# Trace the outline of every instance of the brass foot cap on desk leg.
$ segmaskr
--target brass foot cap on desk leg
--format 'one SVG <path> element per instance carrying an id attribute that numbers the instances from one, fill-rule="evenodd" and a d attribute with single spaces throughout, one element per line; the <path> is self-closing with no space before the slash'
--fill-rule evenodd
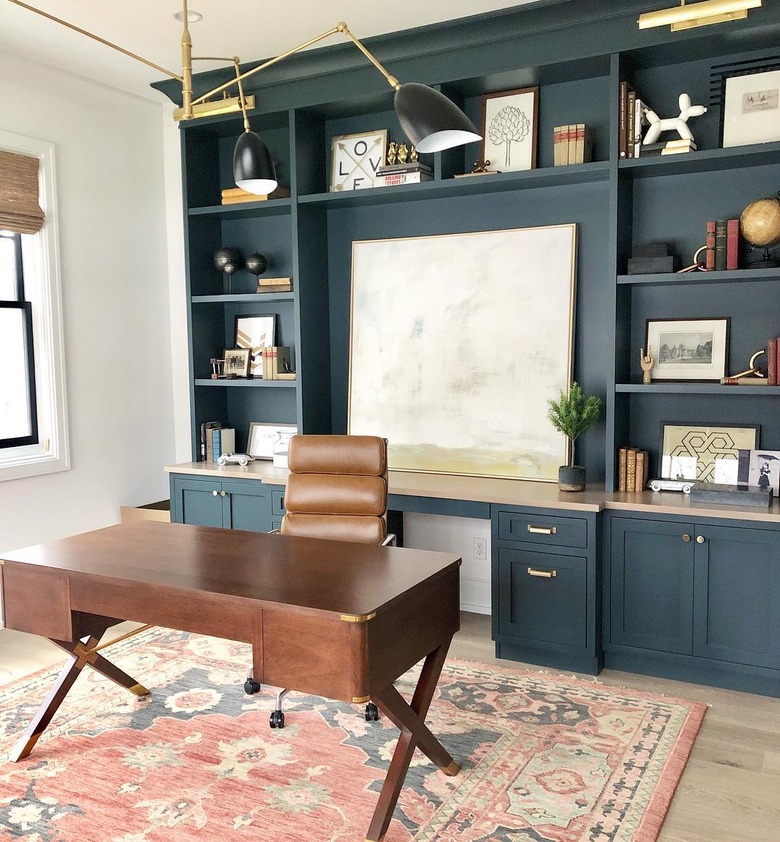
<path id="1" fill-rule="evenodd" d="M 460 772 L 461 768 L 457 762 L 454 761 L 446 767 L 442 769 L 443 773 L 448 776 L 456 776 Z"/>
<path id="2" fill-rule="evenodd" d="M 150 694 L 150 691 L 141 684 L 136 684 L 129 688 L 132 693 L 140 697 Z"/>
<path id="3" fill-rule="evenodd" d="M 36 734 L 29 737 L 25 735 L 17 741 L 13 748 L 9 753 L 8 758 L 11 762 L 16 762 L 27 757 L 32 751 L 41 734 Z"/>

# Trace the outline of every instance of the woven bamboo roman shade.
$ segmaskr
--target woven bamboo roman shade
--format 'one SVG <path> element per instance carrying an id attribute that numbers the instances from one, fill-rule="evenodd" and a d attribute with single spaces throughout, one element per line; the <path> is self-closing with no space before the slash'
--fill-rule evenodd
<path id="1" fill-rule="evenodd" d="M 45 219 L 44 214 L 39 205 L 38 178 L 39 162 L 38 158 L 0 150 L 0 230 L 9 230 L 15 233 L 26 234 L 36 234 L 43 226 Z"/>

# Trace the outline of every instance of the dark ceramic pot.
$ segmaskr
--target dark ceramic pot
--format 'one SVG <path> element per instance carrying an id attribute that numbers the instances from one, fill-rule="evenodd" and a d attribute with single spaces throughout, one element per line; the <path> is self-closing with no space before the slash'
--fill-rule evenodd
<path id="1" fill-rule="evenodd" d="M 559 466 L 558 482 L 559 490 L 567 492 L 579 492 L 585 489 L 586 472 L 584 466 Z"/>

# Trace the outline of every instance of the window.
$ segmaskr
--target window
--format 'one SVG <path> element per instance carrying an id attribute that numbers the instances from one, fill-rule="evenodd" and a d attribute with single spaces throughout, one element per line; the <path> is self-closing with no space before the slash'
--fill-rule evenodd
<path id="1" fill-rule="evenodd" d="M 52 144 L 0 131 L 0 156 L 9 153 L 37 159 L 38 201 L 46 218 L 38 233 L 20 233 L 0 229 L 0 481 L 69 469 L 58 257 L 57 217 L 54 184 L 54 152 Z M 19 185 L 9 183 L 8 170 L 0 166 L 0 200 Z"/>

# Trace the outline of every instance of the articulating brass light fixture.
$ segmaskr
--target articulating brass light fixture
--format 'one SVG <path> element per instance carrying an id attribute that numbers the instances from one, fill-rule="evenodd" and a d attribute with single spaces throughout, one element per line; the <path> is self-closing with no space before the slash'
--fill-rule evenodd
<path id="1" fill-rule="evenodd" d="M 187 120 L 218 114 L 242 111 L 245 131 L 237 141 L 234 153 L 234 176 L 236 184 L 249 192 L 266 195 L 274 190 L 277 184 L 269 151 L 259 136 L 250 130 L 246 111 L 255 105 L 254 96 L 244 97 L 243 80 L 339 32 L 353 43 L 395 89 L 394 105 L 401 127 L 412 144 L 422 153 L 434 152 L 479 140 L 481 136 L 466 115 L 443 94 L 425 85 L 417 83 L 399 83 L 352 33 L 343 22 L 297 46 L 241 74 L 239 58 L 193 57 L 192 42 L 188 28 L 187 0 L 183 0 L 182 18 L 183 28 L 181 39 L 182 69 L 181 74 L 174 73 L 121 47 L 19 0 L 9 0 L 15 4 L 104 44 L 180 82 L 182 87 L 182 106 L 174 111 L 174 120 Z M 192 61 L 201 59 L 233 62 L 236 77 L 196 97 L 192 95 Z M 227 90 L 235 85 L 238 90 L 238 97 L 227 97 Z M 213 99 L 219 93 L 223 98 Z"/>
<path id="2" fill-rule="evenodd" d="M 641 14 L 638 20 L 639 29 L 644 29 L 660 26 L 670 25 L 671 32 L 677 31 L 746 18 L 749 9 L 761 7 L 763 0 L 705 0 L 686 5 L 685 0 L 681 0 L 680 6 Z"/>

